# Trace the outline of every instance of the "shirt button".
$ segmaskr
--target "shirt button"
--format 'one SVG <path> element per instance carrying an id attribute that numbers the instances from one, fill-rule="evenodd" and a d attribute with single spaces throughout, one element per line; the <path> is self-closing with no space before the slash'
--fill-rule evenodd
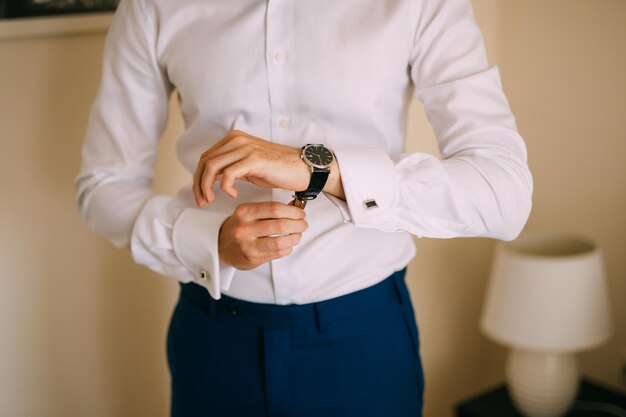
<path id="1" fill-rule="evenodd" d="M 278 122 L 279 127 L 284 128 L 285 128 L 289 127 L 290 121 L 289 123 L 289 119 L 283 118 L 284 119 L 280 119 Z"/>
<path id="2" fill-rule="evenodd" d="M 283 52 L 279 51 L 277 51 L 274 56 L 274 59 L 278 62 L 283 62 L 285 59 L 285 55 Z"/>
<path id="3" fill-rule="evenodd" d="M 242 308 L 239 306 L 232 306 L 232 307 L 231 311 L 233 316 L 237 316 L 241 315 L 242 311 Z"/>
<path id="4" fill-rule="evenodd" d="M 200 273 L 200 279 L 204 281 L 206 281 L 208 279 L 208 275 L 206 271 L 205 270 L 201 270 Z"/>

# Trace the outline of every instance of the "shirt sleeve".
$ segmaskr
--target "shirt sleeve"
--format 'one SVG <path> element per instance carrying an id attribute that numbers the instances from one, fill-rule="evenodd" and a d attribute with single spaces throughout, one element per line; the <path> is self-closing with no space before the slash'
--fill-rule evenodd
<path id="1" fill-rule="evenodd" d="M 118 248 L 130 248 L 134 261 L 183 282 L 196 282 L 206 288 L 214 298 L 219 298 L 221 289 L 227 289 L 234 274 L 234 268 L 220 264 L 218 250 L 219 229 L 227 215 L 189 206 L 177 197 L 156 194 L 151 191 L 158 141 L 168 122 L 168 102 L 173 88 L 157 58 L 156 49 L 156 14 L 141 0 L 121 0 L 105 41 L 101 85 L 91 109 L 82 154 L 82 168 L 76 180 L 78 209 L 84 220 L 93 231 L 107 238 Z"/>
<path id="2" fill-rule="evenodd" d="M 420 2 L 419 18 L 410 63 L 410 74 L 416 97 L 423 102 L 427 116 L 434 129 L 441 155 L 440 159 L 424 153 L 390 155 L 378 149 L 335 149 L 340 168 L 350 220 L 356 227 L 375 228 L 387 231 L 406 231 L 419 236 L 439 238 L 478 236 L 512 240 L 518 235 L 526 222 L 531 209 L 532 178 L 527 165 L 526 147 L 516 128 L 515 120 L 502 89 L 498 68 L 488 65 L 482 36 L 474 18 L 470 0 L 425 0 Z"/>

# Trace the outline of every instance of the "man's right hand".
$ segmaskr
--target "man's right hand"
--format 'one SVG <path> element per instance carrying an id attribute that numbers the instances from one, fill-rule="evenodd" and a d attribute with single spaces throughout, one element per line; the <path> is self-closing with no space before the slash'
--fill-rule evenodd
<path id="1" fill-rule="evenodd" d="M 293 249 L 300 241 L 302 233 L 307 229 L 308 225 L 304 219 L 305 211 L 295 206 L 277 202 L 263 202 L 259 203 L 245 203 L 237 206 L 232 215 L 224 221 L 219 233 L 219 257 L 221 262 L 241 270 L 247 270 L 255 268 L 266 262 L 289 255 Z"/>

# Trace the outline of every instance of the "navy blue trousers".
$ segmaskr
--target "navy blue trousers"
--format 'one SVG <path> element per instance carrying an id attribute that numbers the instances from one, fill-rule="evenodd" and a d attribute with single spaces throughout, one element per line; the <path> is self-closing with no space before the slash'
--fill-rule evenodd
<path id="1" fill-rule="evenodd" d="M 167 346 L 168 363 L 172 380 L 172 417 L 308 417 L 354 416 L 363 417 L 420 417 L 422 408 L 423 375 L 419 351 L 419 340 L 413 310 L 401 270 L 374 286 L 347 295 L 317 303 L 282 306 L 252 303 L 224 296 L 218 301 L 213 300 L 204 288 L 193 283 L 181 284 L 181 292 L 168 329 Z"/>

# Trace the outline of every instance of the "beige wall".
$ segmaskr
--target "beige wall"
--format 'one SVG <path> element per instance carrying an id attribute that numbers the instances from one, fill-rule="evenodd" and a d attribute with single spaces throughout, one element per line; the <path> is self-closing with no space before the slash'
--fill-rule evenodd
<path id="1" fill-rule="evenodd" d="M 0 415 L 13 417 L 122 416 L 165 416 L 168 402 L 168 384 L 164 352 L 165 331 L 177 288 L 176 283 L 133 264 L 127 252 L 116 250 L 103 239 L 93 236 L 80 221 L 75 208 L 73 180 L 79 168 L 81 144 L 89 108 L 98 84 L 103 36 L 76 36 L 63 38 L 0 41 L 0 134 L 2 138 L 0 157 L 0 176 L 2 195 L 0 211 Z M 160 162 L 158 190 L 172 189 L 171 169 L 165 165 L 173 157 L 171 152 Z M 172 145 L 171 134 L 163 145 Z"/>
<path id="2" fill-rule="evenodd" d="M 527 139 L 530 155 L 530 165 L 535 177 L 534 210 L 528 227 L 574 232 L 589 236 L 598 242 L 604 252 L 615 324 L 615 333 L 611 342 L 601 348 L 582 354 L 583 372 L 611 384 L 620 383 L 620 364 L 626 364 L 626 160 L 626 2 L 622 0 L 578 0 L 526 1 L 506 0 L 504 4 L 502 68 L 506 87 L 522 133 Z"/>
<path id="3" fill-rule="evenodd" d="M 493 0 L 474 2 L 476 14 L 486 39 L 490 60 L 500 66 L 504 87 L 518 122 L 518 126 L 528 145 L 530 166 L 535 179 L 534 206 L 527 228 L 572 232 L 583 234 L 595 239 L 604 250 L 615 325 L 615 335 L 607 345 L 581 355 L 583 373 L 611 385 L 620 386 L 620 369 L 626 358 L 626 166 L 624 159 L 626 151 L 626 2 L 619 0 L 597 2 L 592 0 Z M 478 324 L 494 242 L 483 239 L 460 239 L 451 241 L 419 240 L 418 255 L 411 265 L 410 283 L 422 337 L 422 351 L 427 378 L 426 416 L 449 416 L 452 404 L 502 380 L 504 371 L 505 349 L 489 341 L 479 333 Z M 417 104 L 409 135 L 409 149 L 432 149 L 432 133 L 424 124 Z"/>
<path id="4" fill-rule="evenodd" d="M 115 416 L 166 416 L 169 397 L 164 345 L 167 322 L 176 297 L 177 283 L 133 264 L 128 252 L 113 249 L 107 242 L 89 233 L 76 214 L 72 181 L 79 168 L 79 150 L 90 104 L 97 89 L 103 35 L 0 41 L 0 191 L 0 415 L 16 417 Z M 621 159 L 626 147 L 626 81 L 626 56 L 624 52 L 626 4 L 620 0 L 604 1 L 476 0 L 475 6 L 492 61 L 500 64 L 505 87 L 530 150 L 530 161 L 536 180 L 535 205 L 530 227 L 577 231 L 593 237 L 604 246 L 618 332 L 608 345 L 582 356 L 585 372 L 614 385 L 619 382 L 620 349 L 626 346 L 626 308 L 617 300 L 626 300 L 626 215 L 626 166 Z M 426 416 L 450 416 L 452 403 L 502 381 L 505 350 L 485 339 L 478 331 L 478 321 L 494 242 L 485 239 L 418 240 L 419 253 L 409 270 L 409 281 L 418 316 L 427 381 Z M 174 162 L 173 141 L 182 124 L 174 110 L 169 131 L 162 142 L 155 189 L 172 193 L 187 177 Z M 432 135 L 418 104 L 412 106 L 408 149 L 434 151 Z"/>

